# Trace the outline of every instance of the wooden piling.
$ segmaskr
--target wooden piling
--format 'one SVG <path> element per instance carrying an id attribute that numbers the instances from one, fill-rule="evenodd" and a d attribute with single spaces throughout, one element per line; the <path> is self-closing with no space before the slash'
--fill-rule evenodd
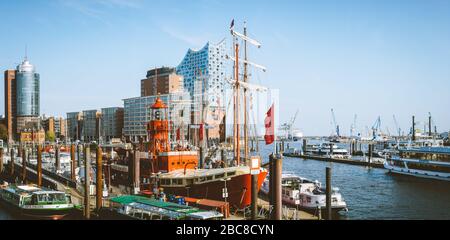
<path id="1" fill-rule="evenodd" d="M 0 176 L 3 171 L 3 148 L 0 148 Z"/>
<path id="2" fill-rule="evenodd" d="M 15 166 L 14 159 L 14 150 L 12 147 L 10 150 L 10 175 L 11 177 L 14 176 L 14 170 Z"/>
<path id="3" fill-rule="evenodd" d="M 332 214 L 331 197 L 331 188 L 332 190 L 331 181 L 331 169 L 330 167 L 326 167 L 326 200 L 327 218 L 328 220 L 332 220 Z"/>
<path id="4" fill-rule="evenodd" d="M 257 212 L 258 208 L 257 204 L 258 196 L 258 174 L 252 174 L 251 177 L 251 218 L 252 220 L 256 220 L 257 218 Z"/>
<path id="5" fill-rule="evenodd" d="M 22 183 L 26 184 L 27 167 L 27 163 L 28 153 L 26 148 L 23 148 L 22 155 Z"/>
<path id="6" fill-rule="evenodd" d="M 37 184 L 40 188 L 42 185 L 42 146 L 40 145 L 38 145 L 37 152 Z"/>
<path id="7" fill-rule="evenodd" d="M 273 219 L 276 220 L 282 220 L 282 160 L 281 155 L 277 154 L 273 160 L 274 160 L 274 174 L 273 178 L 274 182 L 273 184 L 274 188 L 274 215 Z"/>
<path id="8" fill-rule="evenodd" d="M 134 187 L 134 194 L 138 194 L 140 190 L 140 151 L 136 151 L 135 149 L 133 161 L 134 172 L 133 175 L 134 179 L 133 183 Z"/>
<path id="9" fill-rule="evenodd" d="M 96 159 L 96 207 L 97 211 L 101 209 L 103 204 L 102 202 L 103 198 L 103 169 L 102 156 L 102 152 L 101 147 L 99 147 L 97 148 Z"/>
<path id="10" fill-rule="evenodd" d="M 90 175 L 90 149 L 89 145 L 86 145 L 84 149 L 85 165 L 85 190 L 84 209 L 85 217 L 88 221 L 90 218 L 90 180 L 91 182 Z"/>
<path id="11" fill-rule="evenodd" d="M 57 174 L 60 170 L 60 165 L 61 167 L 60 160 L 60 149 L 59 145 L 55 145 L 55 166 L 56 172 Z"/>
<path id="12" fill-rule="evenodd" d="M 302 146 L 303 154 L 306 154 L 306 149 L 307 151 L 306 147 L 307 149 L 307 139 L 303 139 L 303 145 Z"/>
<path id="13" fill-rule="evenodd" d="M 72 181 L 76 181 L 76 172 L 77 162 L 75 156 L 76 147 L 73 143 L 71 146 L 70 152 L 71 160 L 71 177 Z"/>
<path id="14" fill-rule="evenodd" d="M 372 157 L 373 151 L 373 146 L 374 148 L 373 144 L 370 144 L 369 142 L 368 149 L 368 165 L 370 168 L 371 164 Z"/>

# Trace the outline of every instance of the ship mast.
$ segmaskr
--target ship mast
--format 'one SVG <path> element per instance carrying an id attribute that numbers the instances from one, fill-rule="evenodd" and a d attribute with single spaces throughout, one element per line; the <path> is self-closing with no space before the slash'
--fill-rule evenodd
<path id="1" fill-rule="evenodd" d="M 245 153 L 244 157 L 246 161 L 247 160 L 249 159 L 249 155 L 248 136 L 248 121 L 247 100 L 247 90 L 248 89 L 244 88 L 244 137 L 244 145 Z M 248 81 L 248 75 L 247 70 L 248 72 L 248 67 L 247 60 L 248 62 L 247 55 L 247 42 L 248 41 L 244 40 L 244 60 L 245 58 L 244 65 L 244 82 L 247 83 Z M 247 36 L 247 29 L 246 22 L 244 22 L 244 36 Z"/>
<path id="2" fill-rule="evenodd" d="M 239 93 L 240 95 L 239 88 L 239 80 L 238 82 L 239 76 L 239 45 L 236 41 L 235 46 L 235 76 L 236 81 L 235 86 L 235 104 L 234 113 L 235 117 L 234 121 L 235 135 L 235 154 L 237 165 L 241 164 L 240 163 L 240 130 L 239 121 L 240 121 L 239 110 L 240 98 Z"/>

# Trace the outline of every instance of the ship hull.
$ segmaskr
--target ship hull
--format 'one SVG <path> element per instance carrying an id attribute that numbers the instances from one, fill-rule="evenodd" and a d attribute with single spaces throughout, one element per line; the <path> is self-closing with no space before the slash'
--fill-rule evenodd
<path id="1" fill-rule="evenodd" d="M 13 204 L 6 200 L 2 198 L 0 198 L 0 204 L 4 206 L 8 211 L 18 216 L 23 217 L 28 219 L 45 220 L 59 220 L 67 216 L 73 212 L 73 208 L 51 209 L 30 209 L 22 208 L 18 206 Z"/>
<path id="2" fill-rule="evenodd" d="M 202 199 L 208 199 L 220 201 L 225 201 L 223 194 L 223 188 L 226 186 L 224 181 L 217 180 L 216 181 L 179 187 L 171 187 L 173 186 L 164 187 L 164 193 L 197 198 Z M 231 177 L 231 179 L 226 182 L 228 196 L 225 200 L 230 203 L 230 207 L 237 209 L 243 209 L 251 204 L 251 174 L 243 174 Z M 261 171 L 258 175 L 258 192 L 267 174 L 267 171 Z"/>

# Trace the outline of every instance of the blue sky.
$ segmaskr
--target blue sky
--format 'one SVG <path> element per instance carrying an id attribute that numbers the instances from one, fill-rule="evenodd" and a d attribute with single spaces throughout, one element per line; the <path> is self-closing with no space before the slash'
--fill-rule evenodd
<path id="1" fill-rule="evenodd" d="M 421 122 L 431 111 L 439 130 L 450 130 L 450 13 L 450 1 L 419 1 L 407 0 L 385 1 L 242 1 L 199 0 L 195 1 L 91 0 L 45 0 L 35 1 L 18 0 L 0 2 L 1 19 L 0 24 L 0 71 L 15 67 L 23 58 L 25 45 L 28 45 L 29 58 L 41 75 L 41 113 L 65 116 L 66 112 L 122 105 L 121 99 L 139 95 L 139 83 L 150 67 L 178 65 L 188 48 L 200 48 L 208 41 L 217 42 L 230 35 L 228 29 L 231 19 L 235 18 L 237 27 L 241 27 L 244 20 L 248 22 L 249 34 L 263 43 L 262 49 L 251 49 L 250 58 L 268 68 L 268 73 L 254 73 L 252 81 L 280 90 L 280 119 L 285 122 L 300 108 L 300 112 L 296 125 L 308 135 L 329 134 L 331 130 L 331 108 L 335 109 L 337 120 L 344 132 L 348 133 L 354 114 L 358 114 L 357 126 L 361 129 L 372 126 L 378 116 L 382 118 L 383 131 L 388 126 L 390 131 L 394 132 L 393 113 L 397 118 L 403 130 L 409 128 L 410 118 L 414 113 Z M 4 112 L 3 84 L 1 84 L 0 115 Z"/>

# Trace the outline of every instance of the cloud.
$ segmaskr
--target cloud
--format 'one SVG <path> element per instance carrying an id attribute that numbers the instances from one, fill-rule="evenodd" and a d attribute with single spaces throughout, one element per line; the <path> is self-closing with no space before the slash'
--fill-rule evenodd
<path id="1" fill-rule="evenodd" d="M 171 36 L 172 37 L 182 41 L 192 46 L 199 47 L 203 45 L 206 41 L 204 37 L 194 36 L 188 35 L 179 31 L 176 29 L 172 27 L 167 26 L 163 26 L 161 27 L 160 27 L 163 32 Z"/>
<path id="2" fill-rule="evenodd" d="M 108 9 L 115 8 L 122 8 L 137 9 L 142 6 L 142 0 L 59 0 L 60 4 L 66 7 L 74 10 L 84 15 L 98 20 L 104 23 L 109 25 L 109 23 L 106 19 L 105 15 L 106 15 Z"/>

